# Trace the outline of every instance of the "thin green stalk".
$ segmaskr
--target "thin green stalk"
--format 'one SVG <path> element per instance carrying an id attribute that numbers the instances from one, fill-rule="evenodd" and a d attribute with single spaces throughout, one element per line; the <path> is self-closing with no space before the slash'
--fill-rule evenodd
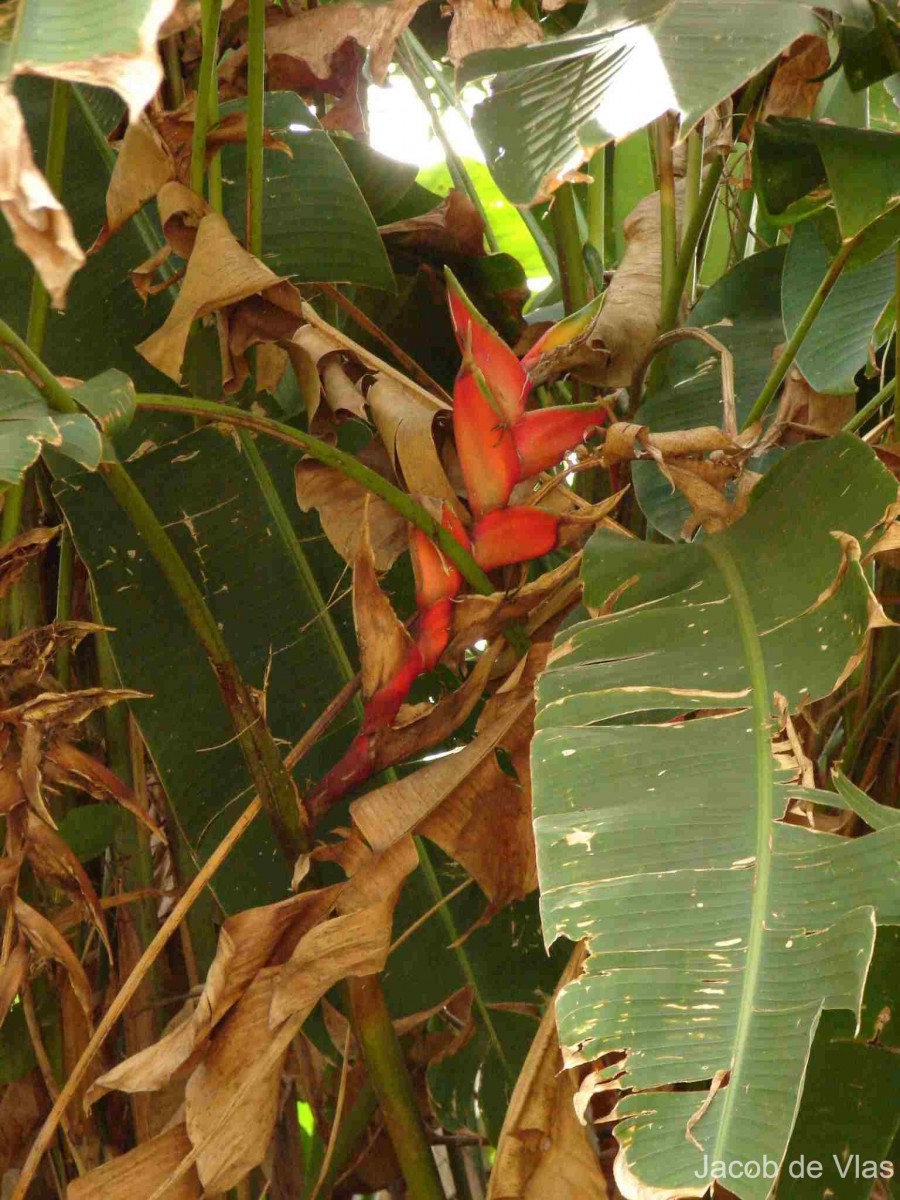
<path id="1" fill-rule="evenodd" d="M 254 786 L 268 814 L 283 851 L 294 859 L 308 846 L 308 836 L 301 819 L 295 788 L 276 746 L 229 651 L 220 630 L 197 585 L 158 518 L 121 463 L 114 461 L 103 464 L 102 475 L 112 494 L 150 550 L 208 656 L 236 731 L 236 740 L 244 756 Z M 0 342 L 9 347 L 40 383 L 49 404 L 59 412 L 79 412 L 78 405 L 43 362 L 7 324 L 0 319 Z M 218 406 L 207 406 L 214 412 Z"/>
<path id="2" fill-rule="evenodd" d="M 266 0 L 249 0 L 247 103 L 246 170 L 247 205 L 246 218 L 246 244 L 251 253 L 258 257 L 262 254 L 263 206 L 263 138 L 266 64 L 265 59 L 265 22 Z"/>
<path id="3" fill-rule="evenodd" d="M 582 243 L 578 222 L 574 189 L 571 184 L 564 184 L 556 192 L 551 203 L 550 212 L 556 245 L 564 310 L 567 315 L 585 306 L 589 300 L 587 280 L 582 251 Z"/>
<path id="4" fill-rule="evenodd" d="M 59 542 L 59 557 L 57 575 L 57 589 L 56 622 L 70 621 L 72 613 L 72 596 L 74 577 L 74 544 L 69 529 L 64 527 Z M 55 675 L 63 690 L 69 690 L 71 683 L 71 644 L 65 639 L 59 646 L 55 657 L 54 666 Z"/>
<path id="5" fill-rule="evenodd" d="M 666 113 L 656 123 L 656 151 L 659 185 L 661 260 L 661 285 L 663 302 L 675 292 L 677 258 L 678 252 L 675 184 L 672 145 L 674 129 L 672 121 Z M 667 331 L 662 321 L 664 314 L 661 309 L 661 332 Z M 677 302 L 681 293 L 676 296 L 676 314 Z"/>
<path id="6" fill-rule="evenodd" d="M 683 224 L 686 228 L 692 221 L 695 212 L 699 205 L 702 182 L 703 149 L 702 132 L 695 130 L 689 136 L 687 144 L 687 160 L 685 178 L 685 190 Z M 681 284 L 681 290 L 686 293 L 688 306 L 693 304 L 696 282 L 696 254 L 692 251 L 687 259 L 688 269 L 685 277 Z M 673 282 L 673 291 L 678 285 L 681 251 L 679 250 Z"/>
<path id="7" fill-rule="evenodd" d="M 555 250 L 534 213 L 527 209 L 520 209 L 519 214 L 535 243 L 550 276 L 555 280 L 559 280 L 559 264 Z"/>
<path id="8" fill-rule="evenodd" d="M 615 174 L 615 161 L 616 149 L 614 143 L 610 143 L 604 148 L 605 158 L 604 165 L 605 215 L 605 229 L 603 259 L 606 269 L 610 269 L 617 261 L 617 249 L 614 224 Z"/>
<path id="9" fill-rule="evenodd" d="M 446 1200 L 433 1155 L 426 1136 L 417 1101 L 399 1042 L 392 1023 L 378 975 L 347 979 L 347 983 L 354 1029 L 368 1067 L 371 1080 L 377 1094 L 385 1124 L 405 1179 L 410 1200 Z"/>
<path id="10" fill-rule="evenodd" d="M 587 173 L 591 176 L 592 181 L 587 188 L 587 209 L 588 241 L 597 251 L 605 263 L 606 219 L 606 159 L 605 146 L 594 153 L 590 160 Z"/>
<path id="11" fill-rule="evenodd" d="M 487 595 L 494 591 L 491 581 L 465 549 L 412 497 L 366 466 L 353 456 L 303 431 L 281 422 L 217 402 L 190 397 L 150 394 L 138 394 L 138 407 L 145 409 L 175 412 L 263 433 L 285 443 L 302 449 L 325 465 L 333 467 L 388 503 L 408 521 L 424 532 L 458 568 L 475 591 Z"/>
<path id="12" fill-rule="evenodd" d="M 898 656 L 884 675 L 869 703 L 848 740 L 843 754 L 841 764 L 843 772 L 849 776 L 853 769 L 859 751 L 874 718 L 879 712 L 891 689 L 898 680 L 900 673 L 900 656 Z"/>
<path id="13" fill-rule="evenodd" d="M 890 381 L 855 414 L 843 427 L 843 432 L 854 432 L 858 429 L 875 413 L 886 403 L 896 396 L 900 386 L 897 381 L 900 377 L 900 372 L 896 378 Z M 895 423 L 897 418 L 896 406 L 895 408 Z"/>
<path id="14" fill-rule="evenodd" d="M 674 327 L 681 297 L 695 258 L 698 244 L 724 170 L 724 158 L 718 157 L 710 165 L 701 186 L 690 217 L 685 220 L 681 245 L 669 289 L 664 291 L 661 313 L 661 332 L 667 332 Z"/>
<path id="15" fill-rule="evenodd" d="M 352 1104 L 342 1118 L 335 1138 L 332 1152 L 327 1171 L 319 1182 L 312 1200 L 329 1200 L 340 1176 L 346 1168 L 351 1156 L 377 1109 L 378 1099 L 370 1079 L 366 1078 L 363 1083 Z"/>
<path id="16" fill-rule="evenodd" d="M 210 94 L 216 87 L 216 76 L 218 52 L 218 34 L 221 5 L 221 0 L 202 0 L 202 53 L 198 79 L 192 142 L 190 179 L 192 191 L 203 196 L 206 168 L 206 146 L 210 115 Z"/>
<path id="17" fill-rule="evenodd" d="M 770 405 L 793 362 L 797 352 L 825 301 L 835 285 L 858 239 L 849 239 L 842 244 L 783 351 L 771 371 L 743 426 L 744 430 L 761 419 Z"/>
<path id="18" fill-rule="evenodd" d="M 178 41 L 178 34 L 165 38 L 163 44 L 163 54 L 172 107 L 177 109 L 184 102 L 185 96 Z"/>
<path id="19" fill-rule="evenodd" d="M 484 222 L 486 240 L 491 251 L 496 252 L 499 248 L 497 240 L 477 190 L 464 164 L 453 148 L 425 81 L 426 74 L 433 78 L 437 89 L 450 107 L 457 108 L 456 101 L 441 77 L 439 68 L 432 60 L 412 31 L 408 29 L 400 36 L 398 58 L 415 92 L 428 113 L 435 135 L 441 144 L 454 185 L 468 196 Z"/>
<path id="20" fill-rule="evenodd" d="M 67 135 L 71 88 L 69 84 L 61 80 L 53 81 L 47 149 L 44 174 L 53 193 L 59 195 L 62 187 Z M 49 294 L 35 271 L 32 284 L 26 336 L 28 343 L 38 355 L 42 351 L 50 305 Z"/>
<path id="21" fill-rule="evenodd" d="M 475 1005 L 494 1051 L 510 1085 L 515 1082 L 515 1074 L 510 1065 L 479 987 L 478 981 L 468 956 L 459 942 L 459 934 L 449 904 L 443 903 L 445 897 L 438 877 L 424 840 L 415 838 L 421 869 L 435 903 L 440 903 L 438 913 L 455 952 L 462 973 L 467 983 L 471 988 Z"/>

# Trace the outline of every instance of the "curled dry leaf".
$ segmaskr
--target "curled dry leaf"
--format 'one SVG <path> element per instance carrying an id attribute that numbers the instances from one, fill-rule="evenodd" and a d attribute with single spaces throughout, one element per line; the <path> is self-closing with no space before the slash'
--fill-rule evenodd
<path id="1" fill-rule="evenodd" d="M 502 905 L 531 892 L 537 883 L 531 820 L 530 771 L 527 753 L 533 727 L 533 681 L 546 657 L 550 643 L 535 644 L 513 678 L 490 698 L 479 720 L 475 738 L 459 752 L 433 761 L 410 775 L 368 793 L 350 805 L 354 822 L 373 849 L 383 851 L 396 841 L 415 832 L 427 836 L 464 867 L 494 905 Z M 497 759 L 498 749 L 508 756 L 516 775 L 507 774 Z"/>
<path id="2" fill-rule="evenodd" d="M 106 221 L 90 251 L 96 251 L 170 181 L 175 178 L 175 162 L 170 150 L 148 117 L 143 114 L 127 128 L 114 165 L 106 195 Z"/>
<path id="3" fill-rule="evenodd" d="M 77 857 L 64 840 L 30 808 L 25 816 L 25 853 L 37 875 L 47 880 L 79 901 L 83 906 L 97 930 L 111 960 L 112 950 L 107 931 L 103 910 L 93 885 Z"/>
<path id="4" fill-rule="evenodd" d="M 464 57 L 476 51 L 519 46 L 540 41 L 542 37 L 541 27 L 522 7 L 510 0 L 454 0 L 449 0 L 452 19 L 448 35 L 448 57 L 457 68 Z"/>
<path id="5" fill-rule="evenodd" d="M 766 96 L 761 115 L 762 121 L 772 117 L 792 117 L 807 118 L 811 116 L 830 65 L 830 54 L 827 39 L 821 35 L 805 34 L 793 42 L 780 58 Z"/>
<path id="6" fill-rule="evenodd" d="M 484 219 L 468 196 L 454 188 L 438 206 L 424 214 L 380 226 L 378 231 L 394 244 L 432 251 L 441 258 L 460 255 L 476 258 L 485 255 L 484 237 L 485 233 Z"/>
<path id="7" fill-rule="evenodd" d="M 67 1078 L 82 1055 L 91 1037 L 91 1030 L 68 978 L 64 976 L 59 989 L 59 997 L 62 1039 L 63 1075 Z M 90 1169 L 99 1165 L 103 1157 L 103 1144 L 96 1121 L 83 1109 L 83 1100 L 86 1089 L 102 1068 L 95 1058 L 75 1093 L 67 1110 L 67 1119 L 73 1138 L 77 1142 L 86 1166 Z M 120 949 L 119 966 L 121 971 L 122 958 Z"/>
<path id="8" fill-rule="evenodd" d="M 62 935 L 48 919 L 17 896 L 14 905 L 14 914 L 19 926 L 38 957 L 57 961 L 65 970 L 69 976 L 73 989 L 86 1017 L 90 1023 L 92 1009 L 91 988 L 82 964 Z"/>
<path id="9" fill-rule="evenodd" d="M 179 1124 L 163 1134 L 108 1162 L 69 1184 L 67 1200 L 148 1200 L 178 1167 L 191 1150 L 191 1144 L 184 1124 Z M 196 1171 L 192 1166 L 165 1192 L 166 1200 L 200 1200 L 204 1193 Z"/>
<path id="10" fill-rule="evenodd" d="M 164 845 L 167 841 L 166 835 L 147 812 L 132 790 L 102 763 L 70 743 L 58 740 L 46 749 L 43 762 L 43 770 L 48 780 L 78 788 L 101 800 L 112 800 L 134 816 Z"/>
<path id="11" fill-rule="evenodd" d="M 392 682 L 411 652 L 413 641 L 378 582 L 368 530 L 368 514 L 366 505 L 362 534 L 354 563 L 353 580 L 353 605 L 354 621 L 359 646 L 363 695 L 368 700 Z"/>
<path id="12" fill-rule="evenodd" d="M 363 396 L 344 369 L 345 357 L 340 343 L 312 325 L 305 325 L 296 331 L 287 348 L 306 403 L 308 420 L 312 429 L 323 394 L 330 411 L 334 414 L 345 412 L 365 420 L 365 404 Z"/>
<path id="13" fill-rule="evenodd" d="M 386 375 L 380 375 L 369 389 L 367 400 L 373 420 L 383 444 L 411 494 L 446 501 L 461 520 L 465 514 L 441 462 L 434 442 L 433 425 L 438 413 L 450 411 L 448 406 L 419 389 Z"/>
<path id="14" fill-rule="evenodd" d="M 517 1081 L 506 1114 L 491 1175 L 488 1200 L 605 1200 L 610 1195 L 587 1129 L 577 1119 L 574 1104 L 579 1082 L 574 1071 L 564 1069 L 558 1041 L 554 998 L 547 1008 Z M 573 954 L 555 993 L 578 975 L 584 954 L 579 946 Z"/>
<path id="15" fill-rule="evenodd" d="M 216 953 L 207 975 L 203 991 L 194 1010 L 186 1020 L 174 1026 L 154 1045 L 130 1057 L 103 1075 L 89 1092 L 88 1102 L 92 1104 L 102 1095 L 114 1089 L 128 1092 L 155 1091 L 165 1086 L 177 1071 L 206 1040 L 215 1026 L 238 1000 L 255 976 L 265 965 L 289 930 L 296 936 L 320 920 L 334 903 L 339 888 L 330 888 L 301 894 L 277 904 L 247 910 L 228 918 L 220 930 Z"/>
<path id="16" fill-rule="evenodd" d="M 268 58 L 278 55 L 303 60 L 317 79 L 328 79 L 333 73 L 332 59 L 345 41 L 351 39 L 370 52 L 370 68 L 373 81 L 380 84 L 384 83 L 397 40 L 406 28 L 423 0 L 391 0 L 386 4 L 344 3 L 338 7 L 324 6 L 307 10 L 267 29 L 266 50 Z"/>
<path id="17" fill-rule="evenodd" d="M 77 240 L 68 214 L 54 195 L 44 177 L 35 164 L 22 113 L 17 100 L 7 87 L 0 86 L 0 207 L 11 229 L 16 246 L 31 260 L 49 294 L 54 308 L 63 309 L 70 279 L 85 261 L 85 256 Z"/>
<path id="18" fill-rule="evenodd" d="M 0 719 L 18 724 L 40 726 L 45 732 L 62 727 L 68 727 L 79 724 L 95 712 L 124 700 L 147 698 L 147 694 L 128 689 L 87 688 L 77 691 L 61 693 L 43 692 L 19 704 L 0 710 Z"/>
<path id="19" fill-rule="evenodd" d="M 29 561 L 41 554 L 44 550 L 57 536 L 61 530 L 61 526 L 34 528 L 18 535 L 0 545 L 0 599 L 4 596 L 22 575 Z"/>
<path id="20" fill-rule="evenodd" d="M 352 563 L 357 553 L 364 528 L 364 514 L 368 505 L 369 533 L 377 572 L 385 572 L 407 547 L 407 524 L 393 507 L 379 497 L 373 495 L 343 473 L 307 458 L 295 466 L 295 482 L 298 505 L 304 513 L 314 509 L 318 511 L 324 533 L 338 554 L 348 563 Z M 373 441 L 358 457 L 367 465 L 390 477 L 393 473 L 381 444 Z"/>
<path id="21" fill-rule="evenodd" d="M 816 433 L 828 436 L 839 432 L 856 413 L 856 396 L 852 393 L 837 395 L 821 394 L 812 389 L 798 368 L 794 366 L 789 372 L 782 392 L 777 419 L 780 423 L 798 425 Z"/>
<path id="22" fill-rule="evenodd" d="M 1 1026 L 27 975 L 29 958 L 27 947 L 23 941 L 19 941 L 13 947 L 5 963 L 0 969 L 0 1026 Z"/>
<path id="23" fill-rule="evenodd" d="M 106 627 L 89 622 L 67 621 L 24 630 L 10 639 L 0 640 L 0 668 L 14 670 L 27 669 L 37 678 L 41 677 L 61 644 L 67 642 L 74 648 L 89 634 L 103 631 Z"/>
<path id="24" fill-rule="evenodd" d="M 163 326 L 137 347 L 145 359 L 177 382 L 181 382 L 181 367 L 191 326 L 196 319 L 218 310 L 230 310 L 223 315 L 228 331 L 228 342 L 235 335 L 236 348 L 228 351 L 224 374 L 225 380 L 239 387 L 248 371 L 243 355 L 248 346 L 259 340 L 274 340 L 263 327 L 275 323 L 275 337 L 289 336 L 300 322 L 300 297 L 293 285 L 280 278 L 239 244 L 224 217 L 217 213 L 209 213 L 201 219 L 179 295 Z M 256 301 L 241 311 L 241 302 Z"/>
<path id="25" fill-rule="evenodd" d="M 629 385 L 636 367 L 642 360 L 658 333 L 661 298 L 661 231 L 658 193 L 652 193 L 641 200 L 624 221 L 625 253 L 605 294 L 599 311 L 589 325 L 574 339 L 541 355 L 530 370 L 532 381 L 537 384 L 567 372 L 596 386 L 610 389 Z M 679 229 L 683 209 L 684 185 L 680 181 L 676 186 L 676 208 Z"/>

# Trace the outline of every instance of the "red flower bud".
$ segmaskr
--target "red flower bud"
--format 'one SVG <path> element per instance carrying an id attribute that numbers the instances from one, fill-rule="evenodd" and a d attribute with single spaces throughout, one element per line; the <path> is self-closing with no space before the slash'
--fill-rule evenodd
<path id="1" fill-rule="evenodd" d="M 505 507 L 515 484 L 522 478 L 519 458 L 511 430 L 492 403 L 492 397 L 479 373 L 472 373 L 464 363 L 455 383 L 453 418 L 455 443 L 468 495 L 469 506 L 476 520 L 492 510 Z"/>
<path id="2" fill-rule="evenodd" d="M 608 412 L 604 405 L 593 405 L 587 408 L 571 407 L 550 408 L 532 411 L 523 415 L 514 427 L 513 433 L 522 468 L 522 478 L 529 478 L 558 464 L 568 452 L 583 441 L 590 430 L 599 426 L 608 418 Z"/>
<path id="3" fill-rule="evenodd" d="M 474 307 L 449 269 L 445 268 L 450 314 L 464 359 L 470 356 L 482 373 L 506 423 L 512 425 L 524 411 L 531 385 L 526 372 L 513 351 Z"/>
<path id="4" fill-rule="evenodd" d="M 520 506 L 489 513 L 475 525 L 472 531 L 473 556 L 484 571 L 527 561 L 543 556 L 557 547 L 559 516 L 534 507 Z"/>

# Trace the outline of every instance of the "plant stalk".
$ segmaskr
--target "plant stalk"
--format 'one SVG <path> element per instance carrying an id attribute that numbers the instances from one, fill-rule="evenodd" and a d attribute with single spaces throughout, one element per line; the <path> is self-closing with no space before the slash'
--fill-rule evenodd
<path id="1" fill-rule="evenodd" d="M 427 1139 L 416 1099 L 400 1045 L 388 1011 L 380 981 L 377 976 L 349 978 L 347 982 L 354 1029 L 367 1064 L 388 1132 L 405 1178 L 410 1200 L 446 1200 L 432 1152 Z"/>
<path id="2" fill-rule="evenodd" d="M 589 300 L 587 280 L 582 251 L 582 241 L 577 219 L 575 195 L 573 185 L 564 183 L 556 192 L 551 203 L 550 212 L 556 245 L 564 310 L 567 316 L 585 306 Z"/>
<path id="3" fill-rule="evenodd" d="M 193 578 L 156 515 L 122 464 L 113 461 L 104 463 L 100 470 L 110 491 L 148 547 L 209 658 L 234 727 L 252 781 L 269 816 L 279 843 L 292 862 L 308 847 L 308 836 L 292 781 L 277 748 L 228 649 L 217 624 Z M 50 405 L 59 412 L 79 412 L 79 406 L 41 360 L 6 322 L 0 320 L 0 342 L 7 346 L 39 382 Z M 214 411 L 220 406 L 208 405 Z"/>
<path id="4" fill-rule="evenodd" d="M 660 228 L 661 250 L 661 284 L 663 301 L 675 294 L 675 316 L 680 298 L 680 289 L 676 294 L 677 262 L 678 251 L 675 183 L 672 145 L 674 130 L 673 120 L 665 113 L 656 123 L 656 155 L 659 183 Z M 663 313 L 661 309 L 661 333 L 667 329 L 663 324 Z"/>
<path id="5" fill-rule="evenodd" d="M 853 238 L 843 242 L 784 349 L 771 371 L 742 428 L 746 429 L 762 419 L 791 366 L 798 350 L 808 333 L 815 319 L 836 283 L 858 239 Z"/>
<path id="6" fill-rule="evenodd" d="M 900 388 L 898 382 L 899 376 L 890 381 L 855 414 L 843 427 L 843 432 L 854 432 L 862 426 L 866 420 L 881 408 L 883 404 L 896 397 L 897 392 Z M 896 403 L 895 398 L 895 422 L 897 418 Z"/>
<path id="7" fill-rule="evenodd" d="M 597 251 L 605 265 L 606 231 L 606 148 L 604 147 L 594 153 L 590 160 L 587 173 L 591 176 L 592 181 L 587 188 L 587 209 L 588 241 Z"/>
<path id="8" fill-rule="evenodd" d="M 70 621 L 72 612 L 72 594 L 74 579 L 74 545 L 70 531 L 65 527 L 62 532 L 59 544 L 59 557 L 57 575 L 57 589 L 56 622 Z M 71 684 L 71 646 L 68 640 L 63 640 L 57 650 L 54 663 L 54 671 L 57 679 L 64 691 L 70 690 Z"/>
<path id="9" fill-rule="evenodd" d="M 895 376 L 894 383 L 895 387 L 894 406 L 894 425 L 893 434 L 895 442 L 900 441 L 900 249 L 896 251 L 895 272 L 895 313 L 894 336 L 894 366 Z"/>
<path id="10" fill-rule="evenodd" d="M 218 35 L 221 6 L 221 0 L 202 0 L 202 54 L 199 72 L 192 141 L 190 179 L 192 191 L 203 196 L 206 171 L 206 144 L 210 118 L 212 93 L 217 91 L 216 77 L 218 53 Z"/>
<path id="11" fill-rule="evenodd" d="M 266 64 L 265 55 L 265 24 L 266 0 L 250 0 L 249 5 L 247 99 L 246 172 L 247 203 L 246 220 L 246 246 L 254 256 L 260 257 L 262 252 L 263 214 L 263 138 Z"/>

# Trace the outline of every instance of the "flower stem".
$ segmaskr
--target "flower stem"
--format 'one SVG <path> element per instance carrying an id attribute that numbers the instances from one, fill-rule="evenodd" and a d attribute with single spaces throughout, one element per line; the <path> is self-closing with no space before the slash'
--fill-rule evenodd
<path id="1" fill-rule="evenodd" d="M 744 430 L 761 419 L 774 398 L 811 326 L 837 281 L 858 239 L 848 239 L 841 246 L 782 352 L 771 371 L 743 426 Z"/>
<path id="2" fill-rule="evenodd" d="M 661 253 L 661 281 L 663 304 L 674 295 L 675 312 L 672 316 L 673 324 L 682 289 L 676 290 L 678 246 L 677 234 L 675 183 L 672 146 L 674 130 L 673 120 L 665 113 L 656 123 L 656 156 L 659 180 L 660 231 Z M 661 308 L 661 333 L 665 329 L 663 322 L 664 313 Z"/>
<path id="3" fill-rule="evenodd" d="M 898 384 L 899 375 L 895 379 L 891 380 L 854 415 L 843 427 L 843 432 L 854 432 L 858 429 L 883 405 L 896 396 L 897 391 L 900 390 L 900 384 Z M 895 423 L 897 418 L 896 399 L 895 401 Z"/>
<path id="4" fill-rule="evenodd" d="M 258 257 L 262 254 L 263 214 L 263 138 L 266 64 L 265 59 L 265 22 L 266 0 L 250 0 L 249 7 L 247 100 L 246 171 L 247 202 L 246 221 L 246 246 L 252 254 Z"/>
<path id="5" fill-rule="evenodd" d="M 589 299 L 587 281 L 583 258 L 581 236 L 578 224 L 574 187 L 570 184 L 564 184 L 556 191 L 551 204 L 550 213 L 556 244 L 564 309 L 566 316 L 585 306 Z"/>

